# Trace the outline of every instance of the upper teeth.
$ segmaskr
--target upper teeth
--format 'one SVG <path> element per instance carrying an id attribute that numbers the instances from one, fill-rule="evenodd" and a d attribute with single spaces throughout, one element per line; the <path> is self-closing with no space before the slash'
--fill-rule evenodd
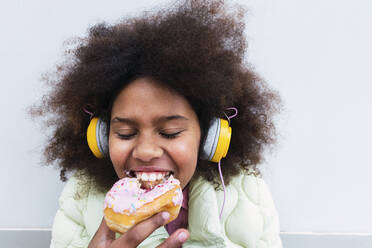
<path id="1" fill-rule="evenodd" d="M 170 174 L 170 172 L 136 172 L 136 175 L 137 179 L 141 179 L 143 181 L 154 181 L 159 180 L 164 178 L 165 176 Z"/>

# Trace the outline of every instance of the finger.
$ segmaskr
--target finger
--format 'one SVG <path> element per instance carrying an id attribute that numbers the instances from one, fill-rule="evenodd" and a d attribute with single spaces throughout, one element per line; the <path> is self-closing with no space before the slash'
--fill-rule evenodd
<path id="1" fill-rule="evenodd" d="M 157 247 L 158 248 L 176 248 L 181 247 L 181 246 L 189 237 L 189 232 L 185 229 L 179 229 L 173 233 L 166 241 Z"/>
<path id="2" fill-rule="evenodd" d="M 103 244 L 109 244 L 113 242 L 115 238 L 115 233 L 109 229 L 103 217 L 100 225 L 98 229 L 94 235 L 88 247 L 97 247 L 101 246 L 105 247 L 107 246 Z"/>
<path id="3" fill-rule="evenodd" d="M 115 239 L 115 233 L 109 229 L 104 218 L 102 218 L 101 224 L 96 232 L 95 236 L 97 236 L 101 238 L 102 239 Z"/>
<path id="4" fill-rule="evenodd" d="M 136 225 L 125 233 L 121 238 L 120 236 L 120 244 L 126 244 L 128 248 L 129 247 L 136 247 L 144 240 L 155 230 L 166 223 L 170 216 L 169 213 L 165 212 L 161 212 L 142 222 Z"/>

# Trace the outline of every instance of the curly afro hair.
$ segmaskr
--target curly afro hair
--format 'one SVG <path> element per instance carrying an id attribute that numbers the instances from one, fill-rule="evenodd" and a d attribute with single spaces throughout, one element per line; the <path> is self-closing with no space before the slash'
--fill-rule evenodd
<path id="1" fill-rule="evenodd" d="M 88 147 L 86 139 L 86 130 L 91 118 L 81 109 L 88 108 L 109 124 L 112 103 L 119 91 L 135 79 L 141 77 L 149 77 L 175 90 L 186 98 L 198 116 L 202 132 L 201 145 L 212 117 L 224 117 L 224 112 L 229 107 L 235 106 L 240 114 L 230 121 L 233 132 L 228 155 L 222 162 L 222 171 L 227 185 L 233 176 L 252 168 L 259 172 L 256 166 L 263 161 L 264 147 L 275 144 L 276 134 L 273 117 L 280 110 L 281 102 L 278 93 L 270 89 L 244 60 L 247 43 L 244 34 L 245 25 L 242 21 L 246 11 L 241 7 L 227 8 L 223 0 L 182 0 L 169 7 L 151 12 L 143 12 L 140 16 L 123 19 L 114 24 L 100 23 L 90 27 L 87 37 L 76 39 L 75 47 L 68 51 L 67 59 L 52 73 L 46 75 L 44 79 L 50 86 L 50 90 L 37 105 L 33 106 L 31 112 L 33 116 L 44 117 L 47 125 L 52 131 L 44 152 L 46 164 L 57 163 L 60 168 L 61 181 L 65 181 L 67 172 L 77 171 L 93 180 L 101 191 L 108 190 L 118 178 L 109 159 L 96 159 Z M 220 179 L 216 164 L 199 159 L 194 177 L 202 177 L 218 188 Z"/>

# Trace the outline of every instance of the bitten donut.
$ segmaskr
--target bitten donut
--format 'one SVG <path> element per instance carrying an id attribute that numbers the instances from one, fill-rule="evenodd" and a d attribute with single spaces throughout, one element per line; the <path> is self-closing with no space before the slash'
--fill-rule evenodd
<path id="1" fill-rule="evenodd" d="M 170 216 L 168 223 L 175 219 L 179 213 L 183 198 L 182 190 L 180 186 L 180 182 L 171 175 L 165 177 L 163 173 L 138 173 L 137 178 L 133 178 L 125 177 L 116 182 L 111 189 L 106 195 L 104 203 L 104 218 L 108 226 L 111 230 L 122 234 L 124 233 L 133 226 L 159 212 L 165 211 L 169 212 Z M 145 187 L 151 187 L 148 189 Z"/>

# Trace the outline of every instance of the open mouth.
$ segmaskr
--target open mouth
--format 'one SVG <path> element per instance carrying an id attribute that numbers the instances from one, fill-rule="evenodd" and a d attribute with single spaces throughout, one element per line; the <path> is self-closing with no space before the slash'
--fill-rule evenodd
<path id="1" fill-rule="evenodd" d="M 141 185 L 141 188 L 146 190 L 150 190 L 154 188 L 157 185 L 166 181 L 170 177 L 174 175 L 174 172 L 170 171 L 157 171 L 151 172 L 137 171 L 131 170 L 129 171 L 125 171 L 126 176 L 129 177 L 133 178 L 137 178 L 137 179 Z"/>

